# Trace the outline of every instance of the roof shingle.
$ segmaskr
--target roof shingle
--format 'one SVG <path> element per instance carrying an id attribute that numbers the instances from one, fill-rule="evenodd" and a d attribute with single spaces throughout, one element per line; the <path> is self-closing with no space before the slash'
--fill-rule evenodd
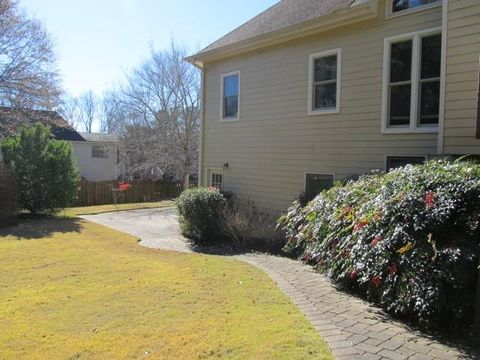
<path id="1" fill-rule="evenodd" d="M 324 16 L 330 15 L 342 9 L 349 8 L 356 0 L 282 0 L 265 11 L 208 46 L 199 52 L 199 54 L 217 49 L 259 36 L 297 25 L 310 20 Z"/>
<path id="2" fill-rule="evenodd" d="M 76 141 L 85 141 L 82 136 L 78 133 L 55 111 L 44 111 L 27 109 L 4 107 L 0 107 L 0 140 L 17 134 L 20 128 L 25 125 L 32 125 L 36 123 L 41 123 L 50 126 L 55 139 L 59 140 Z"/>

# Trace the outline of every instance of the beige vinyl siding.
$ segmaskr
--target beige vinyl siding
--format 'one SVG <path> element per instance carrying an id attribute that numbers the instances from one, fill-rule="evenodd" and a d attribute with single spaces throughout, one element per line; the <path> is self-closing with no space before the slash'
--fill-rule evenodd
<path id="1" fill-rule="evenodd" d="M 205 65 L 205 102 L 203 168 L 217 168 L 228 162 L 229 166 L 224 172 L 224 188 L 253 201 L 261 208 L 278 211 L 284 210 L 292 200 L 304 190 L 305 173 L 334 174 L 337 180 L 364 173 L 374 169 L 384 169 L 386 155 L 431 155 L 436 153 L 437 134 L 381 134 L 381 123 L 384 38 L 402 34 L 441 26 L 441 7 L 385 20 L 385 7 L 381 4 L 378 18 L 294 41 Z M 340 113 L 308 116 L 308 64 L 310 55 L 315 53 L 342 48 Z M 220 95 L 221 75 L 236 70 L 241 72 L 240 120 L 232 123 L 220 123 Z"/>
<path id="2" fill-rule="evenodd" d="M 480 154 L 480 140 L 475 138 L 475 131 L 477 112 L 478 79 L 480 48 L 480 0 L 449 0 L 448 15 L 447 62 L 446 89 L 444 142 L 444 153 L 449 154 Z"/>

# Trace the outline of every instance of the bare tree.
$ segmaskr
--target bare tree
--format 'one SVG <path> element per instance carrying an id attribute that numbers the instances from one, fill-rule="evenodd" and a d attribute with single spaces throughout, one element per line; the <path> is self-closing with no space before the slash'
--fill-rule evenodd
<path id="1" fill-rule="evenodd" d="M 163 168 L 175 168 L 180 176 L 185 187 L 189 186 L 190 175 L 194 172 L 198 157 L 199 112 L 200 104 L 200 84 L 199 73 L 194 67 L 183 60 L 187 53 L 185 49 L 179 48 L 172 43 L 170 50 L 157 52 L 152 50 L 150 58 L 131 73 L 126 84 L 122 89 L 124 105 L 128 109 L 130 124 L 143 127 L 150 130 L 149 134 L 155 134 L 156 142 L 155 148 L 150 148 L 154 160 Z"/>
<path id="2" fill-rule="evenodd" d="M 72 128 L 77 129 L 80 124 L 80 109 L 78 99 L 74 97 L 69 96 L 63 98 L 60 106 L 57 110 L 68 123 Z"/>
<path id="3" fill-rule="evenodd" d="M 38 20 L 30 18 L 20 9 L 16 0 L 0 0 L 0 105 L 6 106 L 27 107 L 51 110 L 59 104 L 61 92 L 58 72 L 56 68 L 56 59 L 53 49 L 53 43 L 43 26 Z"/>
<path id="4" fill-rule="evenodd" d="M 79 109 L 79 116 L 80 120 L 83 125 L 85 132 L 90 133 L 92 132 L 93 125 L 97 115 L 98 111 L 98 102 L 97 98 L 94 93 L 90 90 L 81 95 L 79 99 L 77 100 Z"/>

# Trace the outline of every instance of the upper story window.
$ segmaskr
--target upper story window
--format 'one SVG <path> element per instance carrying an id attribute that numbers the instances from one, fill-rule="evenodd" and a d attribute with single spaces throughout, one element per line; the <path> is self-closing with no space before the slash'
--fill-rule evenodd
<path id="1" fill-rule="evenodd" d="M 385 40 L 384 105 L 383 130 L 395 132 L 413 131 L 436 132 L 438 127 L 440 106 L 441 64 L 441 54 L 442 38 L 440 33 L 436 30 L 406 35 Z"/>
<path id="2" fill-rule="evenodd" d="M 392 8 L 391 10 L 393 14 L 403 11 L 412 9 L 426 6 L 432 4 L 441 2 L 441 0 L 392 0 Z"/>
<path id="3" fill-rule="evenodd" d="M 221 119 L 226 121 L 231 120 L 238 120 L 239 118 L 240 78 L 240 72 L 234 72 L 228 74 L 222 75 L 222 100 Z"/>
<path id="4" fill-rule="evenodd" d="M 339 112 L 340 94 L 341 50 L 337 49 L 311 55 L 309 62 L 309 92 L 308 111 L 310 115 L 321 113 L 334 113 Z"/>
<path id="5" fill-rule="evenodd" d="M 107 146 L 99 145 L 93 145 L 92 148 L 92 158 L 108 158 L 108 148 Z"/>

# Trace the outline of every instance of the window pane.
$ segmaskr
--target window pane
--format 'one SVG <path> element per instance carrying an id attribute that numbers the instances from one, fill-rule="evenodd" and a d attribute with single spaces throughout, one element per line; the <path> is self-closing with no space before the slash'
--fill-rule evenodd
<path id="1" fill-rule="evenodd" d="M 412 56 L 412 40 L 396 43 L 391 44 L 391 68 L 390 81 L 391 83 L 411 80 Z"/>
<path id="2" fill-rule="evenodd" d="M 108 148 L 105 146 L 94 145 L 93 147 L 92 145 L 92 158 L 108 158 Z"/>
<path id="3" fill-rule="evenodd" d="M 387 157 L 387 171 L 398 168 L 407 166 L 408 165 L 417 165 L 422 164 L 425 162 L 425 158 L 423 157 L 402 156 L 392 157 L 388 156 L 390 157 Z"/>
<path id="4" fill-rule="evenodd" d="M 396 12 L 425 5 L 429 4 L 434 3 L 442 0 L 393 0 L 393 4 L 392 11 Z"/>
<path id="5" fill-rule="evenodd" d="M 238 95 L 239 83 L 239 79 L 238 75 L 232 75 L 234 76 L 229 76 L 224 78 L 224 97 L 227 97 L 234 96 Z"/>
<path id="6" fill-rule="evenodd" d="M 238 96 L 231 96 L 229 97 L 225 97 L 224 100 L 224 117 L 236 117 L 238 113 Z"/>
<path id="7" fill-rule="evenodd" d="M 337 88 L 337 83 L 330 83 L 328 84 L 320 84 L 314 86 L 314 109 L 336 108 Z"/>
<path id="8" fill-rule="evenodd" d="M 410 123 L 411 94 L 411 85 L 391 86 L 390 91 L 390 109 L 389 124 L 393 126 L 404 125 L 409 125 Z"/>
<path id="9" fill-rule="evenodd" d="M 440 92 L 440 81 L 421 83 L 420 89 L 421 93 L 420 98 L 421 98 L 420 111 L 420 125 L 434 124 L 438 124 L 439 120 L 439 114 Z"/>
<path id="10" fill-rule="evenodd" d="M 315 60 L 314 68 L 315 72 L 314 81 L 317 82 L 319 81 L 334 80 L 337 78 L 337 54 L 332 56 L 324 57 L 316 59 Z"/>
<path id="11" fill-rule="evenodd" d="M 441 46 L 442 40 L 441 35 L 433 35 L 435 36 L 426 37 L 422 39 L 422 59 L 421 78 L 424 79 L 440 77 L 441 67 Z"/>

